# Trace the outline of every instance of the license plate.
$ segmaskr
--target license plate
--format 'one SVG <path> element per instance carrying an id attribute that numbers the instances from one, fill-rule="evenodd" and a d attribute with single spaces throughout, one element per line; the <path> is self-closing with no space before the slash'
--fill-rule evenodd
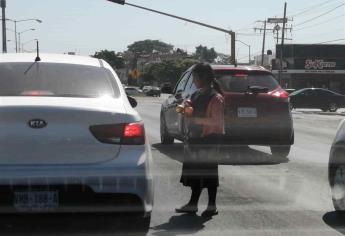
<path id="1" fill-rule="evenodd" d="M 15 192 L 14 195 L 14 206 L 17 210 L 22 211 L 47 211 L 52 210 L 58 208 L 59 204 L 59 200 L 58 193 L 57 191 L 33 191 L 31 192 Z"/>
<path id="2" fill-rule="evenodd" d="M 257 118 L 257 109 L 255 108 L 238 108 L 238 117 L 243 118 Z"/>

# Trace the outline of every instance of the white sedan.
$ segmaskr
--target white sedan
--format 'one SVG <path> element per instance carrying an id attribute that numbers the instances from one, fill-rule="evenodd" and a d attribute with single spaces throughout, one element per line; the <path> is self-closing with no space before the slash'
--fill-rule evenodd
<path id="1" fill-rule="evenodd" d="M 148 228 L 153 205 L 153 179 L 150 171 L 151 161 L 150 147 L 146 141 L 144 127 L 141 118 L 131 105 L 116 73 L 105 61 L 86 57 L 44 54 L 40 55 L 41 61 L 35 62 L 36 54 L 2 54 L 0 58 L 0 187 L 1 194 L 0 205 L 0 213 L 24 212 L 127 212 L 138 213 L 136 218 Z"/>

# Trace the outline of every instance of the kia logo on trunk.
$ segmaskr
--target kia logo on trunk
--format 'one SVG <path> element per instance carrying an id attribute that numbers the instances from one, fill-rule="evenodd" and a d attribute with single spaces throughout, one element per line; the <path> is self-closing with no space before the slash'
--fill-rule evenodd
<path id="1" fill-rule="evenodd" d="M 34 129 L 39 129 L 43 128 L 47 126 L 47 122 L 41 119 L 32 119 L 34 120 L 30 120 L 28 123 L 29 127 L 33 128 Z"/>

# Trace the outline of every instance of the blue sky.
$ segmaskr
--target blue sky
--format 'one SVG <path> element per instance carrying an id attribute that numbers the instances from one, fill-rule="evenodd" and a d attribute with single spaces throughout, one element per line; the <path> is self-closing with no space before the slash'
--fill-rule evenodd
<path id="1" fill-rule="evenodd" d="M 18 24 L 19 31 L 35 27 L 37 31 L 24 33 L 22 42 L 26 42 L 38 37 L 43 51 L 59 53 L 63 52 L 74 51 L 82 55 L 89 55 L 98 50 L 105 49 L 123 51 L 134 41 L 148 39 L 158 39 L 184 49 L 190 52 L 194 51 L 194 47 L 201 44 L 210 47 L 214 47 L 218 52 L 229 53 L 230 49 L 230 40 L 224 33 L 215 31 L 191 24 L 126 6 L 121 6 L 102 0 L 7 0 L 7 17 L 15 19 L 36 18 L 42 19 L 44 23 L 26 22 Z M 238 39 L 251 45 L 253 55 L 260 53 L 263 38 L 259 34 L 254 36 L 254 27 L 261 27 L 262 23 L 254 23 L 255 21 L 276 16 L 282 17 L 284 1 L 280 0 L 264 0 L 260 1 L 248 0 L 234 1 L 230 0 L 128 0 L 128 2 L 164 11 L 200 21 L 227 29 L 238 30 Z M 288 5 L 288 15 L 293 16 L 313 7 L 314 9 L 294 17 L 294 21 L 288 23 L 293 25 L 304 24 L 293 27 L 297 30 L 287 34 L 289 38 L 293 38 L 293 43 L 315 43 L 338 39 L 345 38 L 345 6 L 340 7 L 326 15 L 306 23 L 305 21 L 316 17 L 333 9 L 345 2 L 344 0 L 330 0 L 326 3 L 318 7 L 314 6 L 327 2 L 326 0 L 289 0 Z M 238 58 L 248 61 L 248 47 L 238 44 Z M 274 49 L 275 41 L 270 33 L 267 37 L 267 49 Z M 34 46 L 32 42 L 25 45 L 25 50 L 31 50 Z M 10 51 L 14 51 L 14 43 L 9 42 L 8 46 Z M 8 39 L 14 39 L 13 32 L 8 32 Z M 9 22 L 7 27 L 14 29 L 13 24 Z M 345 43 L 345 41 L 340 41 L 336 43 Z M 302 29 L 310 26 L 314 27 Z"/>

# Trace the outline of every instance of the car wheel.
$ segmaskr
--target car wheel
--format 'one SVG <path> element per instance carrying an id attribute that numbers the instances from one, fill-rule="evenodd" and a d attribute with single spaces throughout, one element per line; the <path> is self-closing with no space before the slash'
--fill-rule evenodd
<path id="1" fill-rule="evenodd" d="M 340 165 L 333 168 L 330 168 L 330 174 L 329 172 L 330 178 L 334 181 L 330 181 L 333 183 L 331 187 L 333 204 L 336 211 L 345 211 L 345 165 Z"/>
<path id="2" fill-rule="evenodd" d="M 331 103 L 330 105 L 329 103 L 329 108 L 328 108 L 330 112 L 336 112 L 338 109 L 338 107 L 336 103 Z"/>
<path id="3" fill-rule="evenodd" d="M 280 145 L 278 146 L 270 146 L 271 152 L 273 156 L 281 157 L 283 158 L 287 158 L 290 152 L 291 148 L 291 146 L 289 145 Z"/>
<path id="4" fill-rule="evenodd" d="M 164 115 L 161 115 L 160 124 L 160 131 L 161 143 L 165 145 L 173 144 L 174 142 L 174 138 L 170 137 L 169 133 L 168 133 L 165 120 Z"/>

